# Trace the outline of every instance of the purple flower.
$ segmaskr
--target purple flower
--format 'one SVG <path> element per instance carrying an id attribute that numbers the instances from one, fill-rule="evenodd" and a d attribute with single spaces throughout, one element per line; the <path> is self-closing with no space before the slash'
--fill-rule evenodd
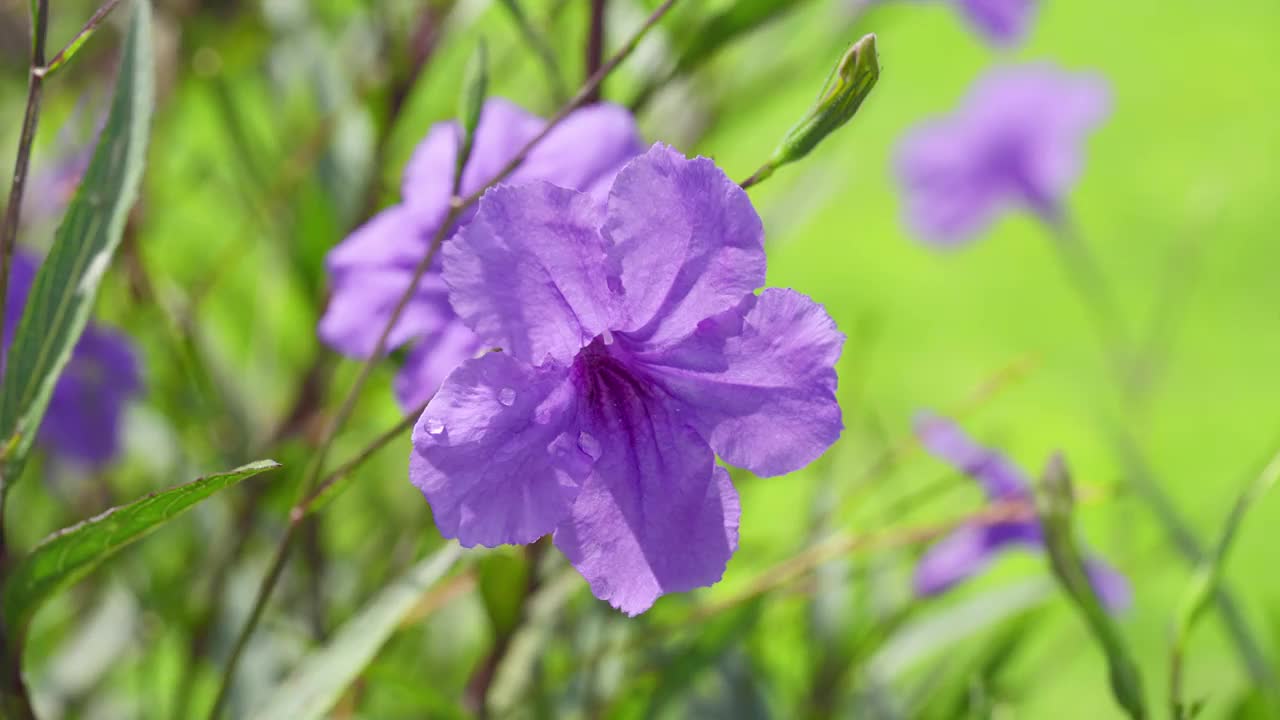
<path id="1" fill-rule="evenodd" d="M 319 325 L 319 334 L 326 343 L 349 356 L 368 358 L 447 212 L 459 135 L 458 124 L 450 122 L 435 125 L 414 153 L 405 170 L 402 187 L 402 202 L 379 213 L 331 251 L 326 260 L 333 290 L 327 310 Z M 542 180 L 601 196 L 621 166 L 644 149 L 631 115 L 617 105 L 597 104 L 574 112 L 544 139 L 506 182 L 513 183 Z M 388 339 L 388 349 L 415 342 L 395 383 L 396 396 L 405 409 L 416 407 L 432 395 L 446 375 L 463 360 L 473 357 L 482 348 L 478 338 L 455 316 L 437 265 L 427 273 Z M 462 193 L 474 192 L 493 177 L 544 127 L 545 121 L 502 99 L 489 99 L 483 108 L 472 154 L 463 174 Z"/>
<path id="2" fill-rule="evenodd" d="M 92 467 L 107 464 L 118 453 L 121 415 L 128 400 L 139 392 L 141 385 L 136 358 L 126 337 L 116 332 L 91 325 L 86 327 L 52 393 L 38 436 L 39 443 L 52 453 L 66 460 Z M 6 305 L 4 348 L 6 353 L 21 318 L 23 307 L 36 274 L 37 263 L 25 254 L 15 253 Z"/>
<path id="3" fill-rule="evenodd" d="M 1029 29 L 1035 9 L 1035 0 L 953 0 L 958 10 L 962 12 L 971 26 L 992 44 L 1005 47 L 1013 45 L 1021 41 Z"/>
<path id="4" fill-rule="evenodd" d="M 595 196 L 539 182 L 490 190 L 481 201 L 477 217 L 445 246 L 443 277 L 458 315 L 494 352 L 464 362 L 446 380 L 416 425 L 409 477 L 430 502 L 438 529 L 466 546 L 529 543 L 553 531 L 555 543 L 589 582 L 595 595 L 631 615 L 645 611 L 661 595 L 718 582 L 737 544 L 740 504 L 727 472 L 715 463 L 715 456 L 766 477 L 793 471 L 815 459 L 836 440 L 842 428 L 834 367 L 844 340 L 823 308 L 791 290 L 769 289 L 753 294 L 766 280 L 762 224 L 745 193 L 707 158 L 690 159 L 657 144 L 619 172 L 605 203 Z"/>
<path id="5" fill-rule="evenodd" d="M 1083 140 L 1109 113 L 1110 98 L 1107 83 L 1096 75 L 1070 73 L 1046 64 L 993 69 L 975 83 L 962 107 L 949 116 L 926 122 L 908 133 L 897 150 L 897 172 L 904 189 L 907 222 L 924 240 L 942 245 L 957 245 L 981 233 L 1001 214 L 1013 208 L 1025 207 L 1051 224 L 1061 220 L 1063 199 L 1080 173 Z"/>
<path id="6" fill-rule="evenodd" d="M 919 562 L 915 574 L 916 593 L 923 596 L 936 595 L 982 571 L 996 555 L 1009 549 L 1020 548 L 1039 551 L 1044 548 L 1040 524 L 1034 516 L 996 522 L 976 522 L 962 526 L 929 548 Z M 947 419 L 923 413 L 915 422 L 916 432 L 927 451 L 978 482 L 991 502 L 1034 502 L 1029 481 L 1020 469 L 999 453 L 977 444 Z M 1086 570 L 1097 593 L 1105 606 L 1113 612 L 1125 609 L 1131 602 L 1131 591 L 1128 583 L 1120 573 L 1095 556 L 1086 559 Z"/>

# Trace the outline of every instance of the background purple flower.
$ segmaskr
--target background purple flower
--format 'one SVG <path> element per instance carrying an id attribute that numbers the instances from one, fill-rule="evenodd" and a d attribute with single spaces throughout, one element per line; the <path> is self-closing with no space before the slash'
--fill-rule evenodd
<path id="1" fill-rule="evenodd" d="M 1000 553 L 1016 548 L 1043 551 L 1043 538 L 1038 520 L 1031 514 L 1027 517 L 991 523 L 973 523 L 962 526 L 929 548 L 919 561 L 915 574 L 916 594 L 926 596 L 939 594 L 980 572 Z M 958 427 L 946 419 L 923 413 L 915 421 L 916 434 L 929 452 L 979 483 L 991 502 L 1034 502 L 1030 482 L 1022 472 L 1001 454 L 976 444 Z M 1086 558 L 1086 570 L 1095 589 L 1105 606 L 1113 612 L 1125 609 L 1131 603 L 1131 592 L 1127 579 L 1097 557 Z"/>
<path id="2" fill-rule="evenodd" d="M 444 278 L 458 316 L 495 352 L 465 362 L 449 376 L 416 425 L 410 477 L 430 501 L 439 530 L 467 546 L 527 543 L 554 531 L 556 544 L 589 582 L 595 595 L 631 615 L 643 612 L 662 594 L 716 583 L 737 544 L 740 511 L 736 491 L 715 456 L 764 476 L 798 470 L 826 450 L 842 430 L 834 367 L 844 339 L 821 306 L 790 290 L 769 289 L 753 294 L 765 281 L 764 229 L 746 194 L 709 160 L 687 158 L 658 144 L 618 173 L 605 207 L 589 194 L 539 183 L 495 189 L 484 195 L 477 217 L 445 246 Z"/>
<path id="3" fill-rule="evenodd" d="M 994 69 L 976 81 L 960 108 L 951 115 L 922 123 L 904 137 L 897 151 L 897 173 L 903 188 L 907 223 L 920 237 L 929 242 L 952 246 L 982 233 L 1001 214 L 1013 208 L 1027 208 L 1051 224 L 1061 219 L 1063 199 L 1080 173 L 1083 140 L 1109 114 L 1110 96 L 1106 82 L 1096 75 L 1072 73 L 1044 64 Z"/>
<path id="4" fill-rule="evenodd" d="M 459 132 L 456 122 L 436 124 L 416 150 L 404 171 L 401 203 L 382 211 L 332 250 L 326 259 L 332 287 L 331 299 L 317 330 L 324 341 L 346 355 L 364 358 L 372 353 L 379 337 L 448 210 Z M 596 104 L 574 112 L 542 141 L 506 182 L 515 183 L 538 179 L 603 197 L 621 165 L 644 150 L 639 133 L 628 111 L 615 105 Z M 429 398 L 449 371 L 481 349 L 478 338 L 453 313 L 438 265 L 428 273 L 389 337 L 388 349 L 415 342 L 395 383 L 396 396 L 405 409 L 416 407 Z M 483 108 L 472 154 L 463 174 L 462 193 L 474 192 L 495 175 L 545 126 L 543 120 L 502 99 L 489 99 Z"/>
<path id="5" fill-rule="evenodd" d="M 1036 0 L 952 0 L 957 9 L 962 13 L 971 26 L 991 43 L 1000 46 L 1010 46 L 1018 43 L 1026 36 L 1035 12 Z"/>
<path id="6" fill-rule="evenodd" d="M 126 404 L 142 388 L 136 358 L 128 340 L 123 334 L 91 325 L 86 327 L 52 393 L 38 436 L 39 443 L 57 456 L 86 466 L 101 466 L 112 460 L 119 450 L 121 417 Z M 4 349 L 6 354 L 15 332 L 38 267 L 36 261 L 22 253 L 15 253 L 6 303 Z"/>

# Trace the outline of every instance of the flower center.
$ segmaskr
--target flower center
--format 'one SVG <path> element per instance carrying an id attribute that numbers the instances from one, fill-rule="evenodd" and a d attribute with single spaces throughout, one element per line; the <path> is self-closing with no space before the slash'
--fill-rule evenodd
<path id="1" fill-rule="evenodd" d="M 628 356 L 624 337 L 605 332 L 580 351 L 573 362 L 572 377 L 581 397 L 585 399 L 592 418 L 614 428 L 633 416 L 653 394 L 652 384 L 639 368 L 637 363 Z"/>

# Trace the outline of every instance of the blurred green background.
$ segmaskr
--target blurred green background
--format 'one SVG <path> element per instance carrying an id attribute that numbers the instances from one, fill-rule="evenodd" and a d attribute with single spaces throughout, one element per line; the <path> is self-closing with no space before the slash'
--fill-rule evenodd
<path id="1" fill-rule="evenodd" d="M 1081 509 L 1087 542 L 1133 580 L 1136 604 L 1120 621 L 1145 673 L 1151 704 L 1163 715 L 1171 618 L 1192 571 L 1130 484 L 1134 470 L 1116 446 L 1120 433 L 1133 437 L 1156 479 L 1207 546 L 1217 535 L 1236 495 L 1280 446 L 1280 250 L 1279 6 L 1273 1 L 1044 0 L 1027 43 L 1012 52 L 989 49 L 947 2 L 751 1 L 774 17 L 660 89 L 639 117 L 648 138 L 712 157 L 734 178 L 747 177 L 806 108 L 845 46 L 875 31 L 883 69 L 879 86 L 849 127 L 751 193 L 769 231 L 769 285 L 797 288 L 825 305 L 849 338 L 839 370 L 846 434 L 821 462 L 790 477 L 762 480 L 735 473 L 743 504 L 741 548 L 716 588 L 662 599 L 650 613 L 630 621 L 591 598 L 585 583 L 551 560 L 535 609 L 490 694 L 496 717 L 1118 717 L 1099 652 L 1035 555 L 1014 555 L 947 596 L 919 603 L 910 598 L 910 564 L 923 545 L 896 543 L 843 555 L 755 600 L 704 616 L 831 531 L 888 539 L 981 509 L 979 490 L 910 446 L 911 413 L 965 407 L 964 425 L 1034 474 L 1059 449 L 1098 499 Z M 482 35 L 494 61 L 490 90 L 546 115 L 557 107 L 545 71 L 501 2 L 178 1 L 157 3 L 158 106 L 142 197 L 95 316 L 130 332 L 143 350 L 148 393 L 129 411 L 126 458 L 98 477 L 43 464 L 11 499 L 11 530 L 19 547 L 119 501 L 263 455 L 285 462 L 287 472 L 254 480 L 142 543 L 59 599 L 39 617 L 27 654 L 28 674 L 50 717 L 201 717 L 217 686 L 219 669 L 281 531 L 322 412 L 337 407 L 358 366 L 321 348 L 313 332 L 326 291 L 322 255 L 373 210 L 397 200 L 400 168 L 429 125 L 453 115 L 463 65 Z M 1114 114 L 1089 142 L 1086 170 L 1069 206 L 1120 302 L 1125 326 L 1146 348 L 1142 394 L 1128 401 L 1113 383 L 1095 333 L 1041 226 L 1013 216 L 971 246 L 939 253 L 906 233 L 890 163 L 897 140 L 917 121 L 952 109 L 984 67 L 1027 59 L 1099 71 L 1113 84 Z M 363 467 L 296 556 L 238 677 L 232 713 L 245 713 L 300 657 L 438 539 L 426 504 L 406 480 L 407 437 Z M 518 589 L 525 555 L 502 549 L 484 554 L 394 637 L 335 711 L 338 717 L 468 717 L 467 688 L 500 634 L 476 584 L 497 594 Z M 124 12 L 50 85 L 34 164 L 47 168 L 76 141 L 91 142 L 94 112 L 105 105 Z M 1280 585 L 1275 546 L 1280 499 L 1270 497 L 1248 516 L 1226 573 L 1262 648 L 1280 662 Z M 1187 693 L 1208 700 L 1205 717 L 1266 717 L 1219 619 L 1212 613 L 1192 637 Z M 735 3 L 683 0 L 604 87 L 605 99 L 626 103 L 709 35 L 703 23 Z M 9 168 L 25 99 L 25 2 L 0 4 L 0 160 Z M 587 0 L 519 2 L 554 51 L 566 88 L 581 82 Z M 330 459 L 346 458 L 401 417 L 389 393 L 394 361 L 381 367 Z M 627 37 L 655 3 L 609 0 L 610 47 Z M 95 7 L 89 2 L 54 3 L 52 45 L 66 41 Z M 277 441 L 310 376 L 319 401 Z M 27 245 L 48 243 L 53 225 L 27 228 Z"/>

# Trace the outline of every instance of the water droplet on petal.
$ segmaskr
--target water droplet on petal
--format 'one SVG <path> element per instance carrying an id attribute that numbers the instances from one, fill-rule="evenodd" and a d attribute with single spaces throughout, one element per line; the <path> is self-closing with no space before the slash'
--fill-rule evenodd
<path id="1" fill-rule="evenodd" d="M 592 458 L 592 460 L 598 460 L 602 453 L 602 449 L 599 440 L 589 433 L 584 431 L 580 433 L 578 440 L 578 446 L 581 451 Z"/>
<path id="2" fill-rule="evenodd" d="M 516 396 L 515 390 L 511 388 L 502 388 L 498 394 L 498 400 L 503 406 L 510 407 L 514 404 Z"/>
<path id="3" fill-rule="evenodd" d="M 424 424 L 427 431 L 430 435 L 437 436 L 441 435 L 444 431 L 445 427 L 443 422 L 441 420 L 434 418 L 427 418 Z"/>

